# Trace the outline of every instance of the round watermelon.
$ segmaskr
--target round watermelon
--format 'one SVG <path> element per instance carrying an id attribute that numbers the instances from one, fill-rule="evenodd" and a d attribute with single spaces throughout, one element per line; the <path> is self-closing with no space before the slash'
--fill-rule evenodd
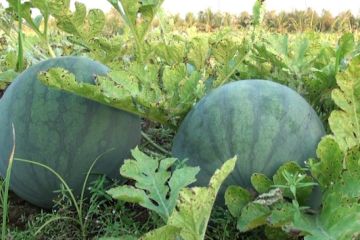
<path id="1" fill-rule="evenodd" d="M 132 148 L 139 144 L 140 138 L 140 119 L 134 115 L 58 90 L 48 88 L 37 79 L 39 72 L 55 67 L 61 67 L 74 74 L 78 81 L 93 84 L 96 75 L 103 75 L 108 72 L 108 68 L 102 64 L 83 57 L 61 57 L 42 62 L 29 68 L 16 78 L 6 91 L 0 102 L 0 173 L 4 177 L 7 169 L 9 156 L 12 148 L 12 122 L 14 125 L 16 134 L 16 148 L 15 157 L 35 161 L 46 165 L 59 173 L 73 190 L 76 195 L 80 193 L 85 176 L 93 161 L 101 154 L 113 148 L 114 150 L 107 153 L 98 161 L 92 173 L 93 179 L 100 174 L 105 174 L 110 177 L 116 177 L 123 160 L 128 157 Z M 22 198 L 40 207 L 49 208 L 53 205 L 54 192 L 60 188 L 60 182 L 50 171 L 38 166 L 17 161 L 14 162 L 11 178 L 11 189 Z"/>
<path id="2" fill-rule="evenodd" d="M 315 157 L 316 149 L 321 137 L 325 135 L 324 127 L 313 109 L 299 94 L 287 87 L 270 81 L 260 80 L 243 80 L 227 84 L 211 92 L 195 105 L 183 121 L 174 139 L 172 152 L 174 156 L 180 159 L 188 158 L 189 165 L 200 166 L 201 170 L 197 178 L 200 185 L 207 185 L 212 174 L 228 159 L 237 155 L 238 159 L 236 167 L 225 185 L 234 184 L 248 188 L 252 188 L 250 178 L 254 172 L 263 173 L 269 177 L 273 175 L 280 165 L 288 161 L 295 161 L 302 165 L 311 157 Z"/>

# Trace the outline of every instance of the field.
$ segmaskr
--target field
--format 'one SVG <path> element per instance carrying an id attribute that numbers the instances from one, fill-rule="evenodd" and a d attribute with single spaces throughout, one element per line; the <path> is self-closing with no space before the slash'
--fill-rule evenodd
<path id="1" fill-rule="evenodd" d="M 0 207 L 2 239 L 70 239 L 179 240 L 276 239 L 335 240 L 360 239 L 360 51 L 359 36 L 360 20 L 348 12 L 335 17 L 325 10 L 321 16 L 311 10 L 277 14 L 267 11 L 262 1 L 256 1 L 252 15 L 244 13 L 238 16 L 206 10 L 198 15 L 171 16 L 161 10 L 162 0 L 137 1 L 123 0 L 109 1 L 114 9 L 106 14 L 96 9 L 90 10 L 78 2 L 74 11 L 69 9 L 69 1 L 33 0 L 25 3 L 19 0 L 8 0 L 9 8 L 0 7 L 0 168 L 1 178 Z M 228 87 L 230 83 L 239 84 L 238 92 Z M 269 82 L 276 82 L 275 89 L 270 91 Z M 30 15 L 35 8 L 40 16 Z M 212 100 L 217 91 L 220 100 Z"/>

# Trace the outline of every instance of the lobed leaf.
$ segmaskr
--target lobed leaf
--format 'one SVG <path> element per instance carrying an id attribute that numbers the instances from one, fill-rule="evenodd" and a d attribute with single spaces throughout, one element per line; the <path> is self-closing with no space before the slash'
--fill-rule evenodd
<path id="1" fill-rule="evenodd" d="M 346 70 L 337 75 L 337 83 L 340 88 L 332 91 L 332 98 L 335 103 L 340 109 L 332 112 L 329 118 L 329 124 L 336 140 L 339 144 L 342 150 L 345 151 L 357 145 L 360 145 L 360 70 L 360 57 L 356 57 L 351 62 Z"/>
<path id="2" fill-rule="evenodd" d="M 203 188 L 196 187 L 189 189 L 186 188 L 181 191 L 176 209 L 169 219 L 168 224 L 169 225 L 177 227 L 181 229 L 180 235 L 183 239 L 192 240 L 197 240 L 204 239 L 212 208 L 221 185 L 228 176 L 234 169 L 236 161 L 236 157 L 225 162 L 221 168 L 217 170 L 211 179 L 208 188 Z"/>
<path id="3" fill-rule="evenodd" d="M 343 163 L 344 155 L 339 145 L 333 137 L 328 136 L 322 139 L 318 146 L 317 151 L 317 157 L 321 160 L 317 161 L 312 159 L 309 164 L 312 176 L 318 181 L 323 189 L 327 189 L 330 186 L 340 178 L 343 168 Z"/>
<path id="4" fill-rule="evenodd" d="M 172 174 L 169 170 L 176 162 L 176 158 L 166 158 L 161 160 L 152 158 L 142 152 L 136 147 L 132 152 L 133 160 L 126 160 L 120 170 L 122 176 L 135 181 L 135 187 L 127 186 L 122 186 L 111 189 L 108 192 L 113 198 L 124 201 L 136 203 L 155 212 L 166 222 L 167 222 L 175 207 L 179 192 L 185 187 L 196 181 L 195 176 L 199 172 L 199 168 L 195 167 L 184 167 L 175 169 Z"/>

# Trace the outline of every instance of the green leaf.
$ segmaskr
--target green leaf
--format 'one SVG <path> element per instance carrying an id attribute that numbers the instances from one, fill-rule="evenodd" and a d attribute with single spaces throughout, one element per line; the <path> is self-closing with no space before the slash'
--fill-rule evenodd
<path id="1" fill-rule="evenodd" d="M 188 57 L 188 61 L 195 66 L 197 70 L 203 69 L 209 56 L 209 43 L 207 38 L 202 38 L 198 37 L 193 39 L 192 39 L 190 43 L 191 45 L 190 52 L 189 50 Z"/>
<path id="2" fill-rule="evenodd" d="M 74 26 L 75 28 L 79 26 L 82 26 L 86 20 L 87 11 L 85 3 L 75 2 L 75 11 L 72 15 L 71 18 L 71 22 Z M 60 24 L 61 22 L 57 23 Z M 71 29 L 70 30 L 71 32 Z"/>
<path id="3" fill-rule="evenodd" d="M 96 85 L 83 83 L 76 81 L 74 75 L 62 69 L 51 69 L 46 72 L 41 73 L 38 78 L 43 83 L 48 86 L 68 91 L 78 95 L 128 112 L 133 113 L 154 121 L 174 126 L 186 115 L 196 101 L 204 95 L 205 87 L 201 79 L 201 75 L 196 71 L 189 73 L 185 65 L 183 64 L 176 65 L 171 68 L 167 67 L 161 70 L 159 65 L 145 65 L 134 62 L 128 69 L 111 71 L 105 76 L 97 76 Z M 162 83 L 159 82 L 159 75 L 162 71 Z"/>
<path id="4" fill-rule="evenodd" d="M 265 9 L 264 4 L 262 0 L 256 0 L 254 5 L 253 8 L 253 24 L 256 28 L 256 26 L 260 26 L 263 20 L 265 12 Z"/>
<path id="5" fill-rule="evenodd" d="M 182 239 L 191 240 L 204 240 L 206 231 L 212 208 L 221 185 L 233 170 L 236 163 L 236 157 L 225 162 L 222 167 L 215 172 L 211 179 L 208 187 L 202 187 L 184 188 L 180 193 L 176 208 L 175 208 L 168 221 L 166 226 L 157 229 L 143 236 L 140 240 L 178 240 Z"/>
<path id="6" fill-rule="evenodd" d="M 17 55 L 16 51 L 10 51 L 5 54 L 3 63 L 2 64 L 5 70 L 14 69 L 16 69 L 17 63 Z"/>
<path id="7" fill-rule="evenodd" d="M 346 157 L 343 162 L 344 163 L 343 167 L 347 170 L 346 171 L 345 175 L 349 174 L 350 175 L 355 179 L 360 178 L 360 146 L 358 145 L 348 150 L 346 154 Z"/>
<path id="8" fill-rule="evenodd" d="M 266 224 L 267 218 L 270 216 L 271 212 L 270 208 L 268 206 L 262 205 L 258 203 L 250 203 L 244 207 L 241 213 L 241 216 L 238 218 L 237 227 L 241 232 L 245 232 L 253 229 Z"/>
<path id="9" fill-rule="evenodd" d="M 317 156 L 321 161 L 317 161 L 313 159 L 310 160 L 309 164 L 312 176 L 319 182 L 321 187 L 324 189 L 328 188 L 330 186 L 340 178 L 343 168 L 343 163 L 344 155 L 339 145 L 333 137 L 328 136 L 323 138 L 319 144 L 317 150 Z"/>
<path id="10" fill-rule="evenodd" d="M 65 14 L 67 14 L 70 8 L 70 0 L 45 0 L 48 2 L 49 10 L 52 15 L 56 17 L 61 16 L 62 16 Z"/>
<path id="11" fill-rule="evenodd" d="M 125 236 L 115 237 L 102 237 L 98 239 L 100 240 L 137 240 L 139 239 L 131 235 L 123 235 Z"/>
<path id="12" fill-rule="evenodd" d="M 120 0 L 121 5 L 126 16 L 132 25 L 136 25 L 137 15 L 139 11 L 140 5 L 141 7 L 141 2 L 139 1 L 133 2 L 135 1 L 127 0 Z"/>
<path id="13" fill-rule="evenodd" d="M 335 71 L 336 73 L 339 71 L 341 64 L 342 61 L 350 54 L 351 54 L 356 46 L 355 44 L 354 35 L 351 33 L 344 33 L 346 34 L 342 35 L 338 42 L 338 45 L 336 51 L 336 56 Z"/>
<path id="14" fill-rule="evenodd" d="M 105 25 L 105 20 L 106 22 L 105 15 L 101 10 L 97 9 L 93 9 L 89 11 L 87 18 L 87 24 L 88 24 L 85 30 L 88 30 L 87 36 L 88 38 L 92 38 L 98 36 L 102 31 Z"/>
<path id="15" fill-rule="evenodd" d="M 105 25 L 105 14 L 101 10 L 97 9 L 91 9 L 88 14 L 84 3 L 75 2 L 75 11 L 73 12 L 68 11 L 64 10 L 60 15 L 55 15 L 56 20 L 57 22 L 57 26 L 62 30 L 79 38 L 87 44 L 90 44 L 90 40 L 98 36 L 102 31 Z"/>
<path id="16" fill-rule="evenodd" d="M 151 210 L 157 210 L 154 208 L 152 208 L 153 206 L 151 202 L 147 196 L 145 191 L 140 189 L 135 188 L 131 186 L 120 186 L 111 189 L 107 191 L 108 194 L 112 196 L 112 198 L 123 201 L 133 203 L 137 203 L 141 205 L 146 205 L 151 206 Z"/>
<path id="17" fill-rule="evenodd" d="M 294 219 L 293 225 L 298 229 L 305 232 L 309 235 L 304 239 L 311 240 L 330 239 L 337 240 L 354 239 L 352 238 L 360 233 L 360 204 L 358 200 L 360 197 L 360 152 L 359 145 L 350 149 L 344 154 L 341 150 L 339 145 L 333 137 L 325 137 L 319 145 L 318 152 L 319 162 L 310 161 L 310 167 L 313 174 L 318 180 L 323 189 L 323 198 L 322 202 L 323 206 L 320 214 L 312 218 L 300 212 L 296 212 Z"/>
<path id="18" fill-rule="evenodd" d="M 40 10 L 41 14 L 41 15 L 45 17 L 49 15 L 49 1 L 47 0 L 31 0 L 31 2 L 32 6 Z"/>
<path id="19" fill-rule="evenodd" d="M 209 187 L 196 187 L 189 189 L 186 188 L 181 191 L 176 209 L 171 216 L 167 224 L 169 225 L 180 228 L 181 232 L 180 234 L 183 239 L 190 240 L 203 240 L 204 238 L 213 205 L 220 187 L 223 182 L 234 169 L 236 161 L 236 157 L 225 162 L 221 168 L 217 170 L 210 180 Z"/>
<path id="20" fill-rule="evenodd" d="M 294 221 L 293 224 L 295 228 L 307 233 L 309 236 L 305 236 L 305 240 L 320 240 L 324 239 L 335 240 L 342 240 L 353 239 L 354 236 L 360 233 L 360 208 L 359 204 L 350 204 L 342 200 L 341 194 L 334 192 L 327 195 L 323 201 L 324 206 L 320 216 L 314 219 L 300 212 L 295 213 Z"/>
<path id="21" fill-rule="evenodd" d="M 236 218 L 240 216 L 242 208 L 252 200 L 252 196 L 251 196 L 250 192 L 243 188 L 238 186 L 229 186 L 226 191 L 225 194 L 225 203 L 229 210 L 232 216 Z"/>
<path id="22" fill-rule="evenodd" d="M 275 186 L 286 186 L 283 195 L 289 198 L 293 198 L 293 194 L 291 191 L 291 187 L 295 187 L 296 186 L 291 186 L 287 180 L 284 175 L 285 172 L 293 176 L 297 176 L 306 175 L 306 172 L 295 162 L 287 162 L 279 168 L 273 177 L 273 181 Z M 299 202 L 303 203 L 307 200 L 310 195 L 312 191 L 312 185 L 309 185 L 304 187 L 298 188 L 296 190 L 297 196 L 296 196 Z M 305 176 L 302 182 L 303 184 L 312 183 L 312 178 L 309 176 Z"/>
<path id="23" fill-rule="evenodd" d="M 213 88 L 220 86 L 228 82 L 234 78 L 234 74 L 238 71 L 240 66 L 243 62 L 248 53 L 249 49 L 248 42 L 244 41 L 240 43 L 231 39 L 226 38 L 222 38 L 221 40 L 215 43 L 215 47 L 214 45 L 211 52 L 217 62 L 216 66 L 218 75 L 216 80 L 213 83 Z"/>
<path id="24" fill-rule="evenodd" d="M 0 89 L 2 90 L 4 89 L 17 77 L 18 73 L 13 70 L 10 70 L 0 73 Z"/>
<path id="25" fill-rule="evenodd" d="M 149 0 L 145 1 L 145 0 L 140 1 L 124 0 L 108 0 L 109 3 L 113 5 L 113 6 L 120 14 L 125 21 L 132 32 L 138 45 L 143 45 L 142 41 L 144 40 L 145 36 L 151 27 L 151 24 L 157 12 L 164 0 Z"/>
<path id="26" fill-rule="evenodd" d="M 337 83 L 340 88 L 332 91 L 332 98 L 335 103 L 340 109 L 332 112 L 329 118 L 329 124 L 331 129 L 334 134 L 336 140 L 339 144 L 342 150 L 346 151 L 356 145 L 360 145 L 360 55 L 352 60 L 347 69 L 337 75 Z"/>
<path id="27" fill-rule="evenodd" d="M 269 216 L 267 220 L 270 226 L 275 227 L 282 227 L 291 224 L 295 211 L 294 207 L 291 203 L 283 201 L 275 204 L 272 208 L 271 214 Z"/>
<path id="28" fill-rule="evenodd" d="M 264 193 L 268 192 L 273 184 L 272 180 L 269 179 L 266 175 L 259 173 L 253 173 L 251 177 L 251 182 L 255 190 L 259 193 Z"/>
<path id="29" fill-rule="evenodd" d="M 141 240 L 178 240 L 178 237 L 180 234 L 181 229 L 170 225 L 166 225 L 166 226 L 151 231 L 140 238 L 138 239 Z"/>
<path id="30" fill-rule="evenodd" d="M 280 228 L 271 227 L 269 226 L 265 226 L 265 235 L 267 240 L 286 240 L 290 239 L 288 233 L 287 233 Z"/>
<path id="31" fill-rule="evenodd" d="M 20 17 L 24 19 L 29 27 L 40 35 L 41 35 L 41 33 L 38 27 L 34 21 L 32 17 L 32 12 L 31 10 L 32 6 L 31 2 L 25 2 L 19 5 L 17 4 L 17 0 L 8 0 L 9 6 L 10 8 L 8 9 L 14 13 L 14 14 L 18 15 L 18 13 L 20 13 L 21 16 Z M 19 11 L 19 7 L 20 7 L 20 11 Z"/>
<path id="32" fill-rule="evenodd" d="M 169 65 L 172 65 L 183 62 L 184 57 L 185 59 L 186 53 L 186 47 L 184 42 L 171 42 L 170 44 L 166 44 L 166 45 L 162 42 L 160 42 L 154 46 L 154 49 L 156 53 L 156 56 L 159 57 Z"/>
<path id="33" fill-rule="evenodd" d="M 67 88 L 72 89 L 77 92 L 78 95 L 93 99 L 104 103 L 109 102 L 101 94 L 99 89 L 95 85 L 82 83 L 77 81 L 74 75 L 66 70 L 61 68 L 50 68 L 47 72 L 43 72 L 39 73 L 38 78 L 43 84 L 48 85 L 51 83 L 51 86 L 61 89 Z"/>
<path id="34" fill-rule="evenodd" d="M 177 160 L 174 158 L 168 158 L 160 160 L 152 158 L 143 153 L 137 148 L 132 151 L 133 160 L 126 160 L 120 170 L 121 175 L 129 179 L 135 180 L 135 187 L 126 186 L 122 186 L 111 189 L 108 192 L 113 198 L 138 204 L 155 212 L 166 222 L 175 208 L 176 203 L 179 193 L 183 188 L 196 181 L 195 176 L 199 172 L 199 168 L 191 167 L 176 168 L 172 174 L 169 170 Z"/>

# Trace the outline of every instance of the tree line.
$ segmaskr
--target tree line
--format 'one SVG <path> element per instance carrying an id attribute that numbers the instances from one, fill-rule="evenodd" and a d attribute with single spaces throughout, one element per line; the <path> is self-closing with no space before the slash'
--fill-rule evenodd
<path id="1" fill-rule="evenodd" d="M 263 25 L 272 31 L 283 32 L 299 32 L 311 30 L 321 32 L 332 32 L 355 31 L 360 29 L 360 16 L 355 16 L 349 11 L 343 12 L 336 16 L 333 16 L 330 11 L 324 9 L 320 15 L 316 11 L 309 8 L 306 10 L 297 10 L 290 12 L 282 11 L 278 13 L 274 11 L 268 11 L 264 14 Z M 214 12 L 210 9 L 199 12 L 198 14 L 188 13 L 185 18 L 181 18 L 180 15 L 173 15 L 172 17 L 176 26 L 183 27 L 195 26 L 201 30 L 210 31 L 223 27 L 231 27 L 239 29 L 246 29 L 252 25 L 252 16 L 247 12 L 243 12 L 238 15 L 228 13 Z"/>

